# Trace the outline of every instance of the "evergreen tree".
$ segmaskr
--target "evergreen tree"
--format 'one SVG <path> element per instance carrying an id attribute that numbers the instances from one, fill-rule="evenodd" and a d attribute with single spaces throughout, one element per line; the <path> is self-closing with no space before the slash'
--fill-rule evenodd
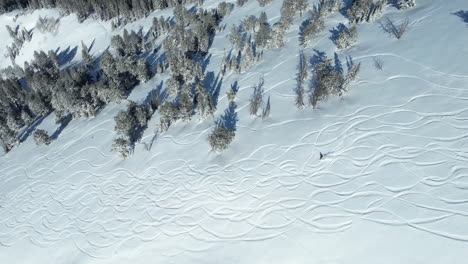
<path id="1" fill-rule="evenodd" d="M 273 26 L 273 30 L 272 37 L 270 45 L 273 48 L 280 48 L 284 47 L 284 37 L 286 29 L 286 28 L 282 23 L 278 23 Z"/>
<path id="2" fill-rule="evenodd" d="M 324 21 L 322 16 L 316 16 L 308 21 L 302 31 L 301 39 L 300 40 L 302 45 L 306 47 L 308 47 L 313 38 L 322 30 L 324 29 L 325 25 L 324 26 Z"/>
<path id="3" fill-rule="evenodd" d="M 267 16 L 265 12 L 262 12 L 259 18 L 259 28 L 255 35 L 255 43 L 258 48 L 265 48 L 268 44 L 271 38 L 271 30 L 269 22 L 268 24 Z"/>
<path id="4" fill-rule="evenodd" d="M 196 108 L 196 110 L 199 114 L 202 119 L 204 119 L 208 117 L 213 116 L 215 110 L 216 110 L 214 105 L 213 100 L 211 95 L 202 84 L 201 82 L 198 82 L 195 87 L 196 98 L 195 99 L 197 103 Z"/>
<path id="5" fill-rule="evenodd" d="M 176 121 L 179 117 L 179 109 L 175 103 L 173 102 L 164 102 L 166 103 L 162 104 L 159 111 L 161 116 L 160 117 L 160 127 L 161 131 L 167 131 L 171 124 Z"/>
<path id="6" fill-rule="evenodd" d="M 140 82 L 147 82 L 151 77 L 152 73 L 150 64 L 144 59 L 139 59 L 137 65 L 135 74 Z"/>
<path id="7" fill-rule="evenodd" d="M 304 87 L 304 82 L 307 80 L 308 76 L 308 65 L 307 60 L 303 52 L 301 52 L 299 56 L 299 61 L 297 77 L 297 85 L 295 89 L 296 97 L 296 101 L 295 103 L 298 108 L 301 109 L 305 106 L 304 99 L 305 92 Z"/>
<path id="8" fill-rule="evenodd" d="M 238 50 L 242 50 L 243 44 L 244 42 L 243 37 L 240 32 L 238 26 L 234 25 L 233 25 L 230 32 L 229 39 L 232 45 Z"/>
<path id="9" fill-rule="evenodd" d="M 340 26 L 338 27 L 342 29 L 341 30 L 338 34 L 338 36 L 336 40 L 335 41 L 336 46 L 337 44 L 338 49 L 344 49 L 348 48 L 356 42 L 357 38 L 357 29 L 356 25 L 354 25 L 350 28 L 348 29 L 345 25 L 341 24 L 341 28 Z"/>
<path id="10" fill-rule="evenodd" d="M 193 114 L 194 106 L 193 99 L 194 101 L 193 96 L 191 92 L 191 87 L 186 84 L 185 83 L 182 87 L 182 91 L 179 98 L 178 97 L 179 104 L 180 116 L 183 121 L 190 121 Z"/>
<path id="11" fill-rule="evenodd" d="M 402 10 L 405 10 L 416 6 L 415 0 L 398 0 L 398 8 Z"/>
<path id="12" fill-rule="evenodd" d="M 33 137 L 36 144 L 39 145 L 49 145 L 51 142 L 51 140 L 48 134 L 45 130 L 37 129 L 39 130 L 35 130 L 34 134 L 33 132 Z"/>
<path id="13" fill-rule="evenodd" d="M 254 89 L 253 93 L 250 99 L 250 106 L 249 104 L 250 114 L 253 116 L 258 116 L 258 111 L 263 105 L 263 91 L 264 93 L 263 87 L 264 81 L 265 80 L 261 79 L 258 84 L 253 87 Z"/>
<path id="14" fill-rule="evenodd" d="M 85 45 L 83 41 L 81 42 L 82 50 L 82 55 L 83 65 L 85 65 L 87 67 L 91 67 L 93 63 L 93 59 L 91 55 L 89 54 L 89 50 L 87 46 Z"/>

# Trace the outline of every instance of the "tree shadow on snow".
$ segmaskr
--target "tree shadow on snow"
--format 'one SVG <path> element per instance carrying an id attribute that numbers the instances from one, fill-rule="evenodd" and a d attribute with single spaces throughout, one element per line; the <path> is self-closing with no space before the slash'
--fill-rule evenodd
<path id="1" fill-rule="evenodd" d="M 312 57 L 311 55 L 310 62 L 310 67 L 313 68 L 317 65 L 323 62 L 327 59 L 326 54 L 325 52 L 320 51 L 316 49 L 314 49 L 314 53 Z"/>
<path id="2" fill-rule="evenodd" d="M 212 96 L 214 106 L 217 106 L 218 102 L 219 95 L 223 79 L 222 78 L 220 74 L 218 74 L 215 78 L 215 76 L 214 72 L 209 72 L 205 75 L 205 79 L 203 81 L 204 86 L 205 86 L 208 91 Z"/>
<path id="3" fill-rule="evenodd" d="M 231 84 L 231 89 L 236 95 L 239 90 L 239 85 L 237 80 L 235 81 L 233 81 L 235 82 Z"/>
<path id="4" fill-rule="evenodd" d="M 151 106 L 153 110 L 155 110 L 159 108 L 160 104 L 166 100 L 168 96 L 167 89 L 163 90 L 163 86 L 164 82 L 162 80 L 159 85 L 154 89 L 149 92 L 143 103 L 146 105 L 150 105 Z"/>
<path id="5" fill-rule="evenodd" d="M 306 19 L 301 25 L 299 29 L 299 38 L 302 44 L 302 41 L 304 41 L 304 31 L 307 26 L 311 23 L 310 19 Z"/>
<path id="6" fill-rule="evenodd" d="M 337 53 L 335 51 L 334 56 L 334 62 L 335 66 L 334 67 L 335 71 L 340 73 L 343 74 L 343 72 L 344 72 L 342 63 Z"/>
<path id="7" fill-rule="evenodd" d="M 462 10 L 458 11 L 452 14 L 457 16 L 459 17 L 464 21 L 462 22 L 468 23 L 468 11 L 464 11 Z"/>
<path id="8" fill-rule="evenodd" d="M 342 23 L 341 22 L 338 26 L 328 31 L 332 34 L 331 35 L 329 38 L 332 42 L 336 44 L 337 39 L 338 41 L 339 35 L 340 33 L 346 31 L 347 29 L 347 27 Z"/>
<path id="9" fill-rule="evenodd" d="M 388 0 L 388 4 L 398 9 L 399 7 L 398 0 Z"/>
<path id="10" fill-rule="evenodd" d="M 342 3 L 343 1 L 342 7 L 339 12 L 345 17 L 349 19 L 348 12 L 348 11 L 352 6 L 353 0 L 343 0 Z"/>
<path id="11" fill-rule="evenodd" d="M 58 53 L 59 49 L 56 50 L 57 55 L 58 59 L 59 65 L 63 65 L 73 60 L 77 53 L 78 47 L 79 46 L 75 46 L 72 50 L 70 46 L 68 48 Z"/>
<path id="12" fill-rule="evenodd" d="M 225 127 L 232 131 L 236 131 L 236 126 L 238 119 L 236 110 L 237 106 L 234 102 L 230 102 L 229 106 L 228 107 L 225 111 L 223 115 L 216 121 L 216 125 L 221 127 Z"/>
<path id="13" fill-rule="evenodd" d="M 50 137 L 51 140 L 54 140 L 58 138 L 58 137 L 69 123 L 70 123 L 72 119 L 72 115 L 70 114 L 67 115 L 67 116 L 63 118 L 62 123 L 61 121 L 60 125 L 56 130 Z"/>
<path id="14" fill-rule="evenodd" d="M 46 114 L 46 115 L 39 117 L 28 127 L 18 136 L 18 138 L 20 142 L 24 142 L 36 129 L 42 122 L 44 119 L 50 115 L 50 113 Z"/>

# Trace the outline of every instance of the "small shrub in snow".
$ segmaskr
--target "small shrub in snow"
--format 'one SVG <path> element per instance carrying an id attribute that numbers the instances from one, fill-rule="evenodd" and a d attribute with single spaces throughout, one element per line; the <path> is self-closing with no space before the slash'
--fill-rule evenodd
<path id="1" fill-rule="evenodd" d="M 398 0 L 398 8 L 401 10 L 405 10 L 416 6 L 415 0 Z"/>
<path id="2" fill-rule="evenodd" d="M 36 144 L 37 145 L 49 145 L 51 142 L 50 138 L 48 134 L 45 130 L 44 130 L 39 129 L 34 132 L 33 137 Z"/>
<path id="3" fill-rule="evenodd" d="M 374 63 L 374 67 L 378 70 L 383 71 L 383 67 L 384 63 L 380 58 L 376 57 L 373 58 Z"/>
<path id="4" fill-rule="evenodd" d="M 407 18 L 402 22 L 399 24 L 395 24 L 391 19 L 387 17 L 384 23 L 382 24 L 381 25 L 384 30 L 385 31 L 393 36 L 398 39 L 401 39 L 404 34 L 408 29 L 409 25 L 409 19 Z"/>
<path id="5" fill-rule="evenodd" d="M 122 157 L 123 158 L 124 158 L 128 157 L 131 152 L 132 148 L 130 141 L 128 139 L 120 138 L 116 138 L 113 142 L 112 147 L 112 151 L 119 153 Z"/>
<path id="6" fill-rule="evenodd" d="M 221 152 L 229 148 L 230 143 L 231 143 L 234 138 L 235 134 L 235 132 L 230 129 L 226 127 L 221 125 L 217 125 L 210 135 L 208 136 L 208 140 L 211 147 L 212 151 L 219 152 Z"/>
<path id="7" fill-rule="evenodd" d="M 229 103 L 234 103 L 234 101 L 238 91 L 237 82 L 233 84 L 231 84 L 231 87 L 227 93 L 227 96 Z"/>
<path id="8" fill-rule="evenodd" d="M 250 114 L 254 116 L 258 116 L 258 111 L 263 105 L 263 86 L 264 82 L 262 78 L 259 83 L 259 84 L 254 86 L 254 91 L 250 99 L 250 105 L 249 110 L 250 108 Z"/>

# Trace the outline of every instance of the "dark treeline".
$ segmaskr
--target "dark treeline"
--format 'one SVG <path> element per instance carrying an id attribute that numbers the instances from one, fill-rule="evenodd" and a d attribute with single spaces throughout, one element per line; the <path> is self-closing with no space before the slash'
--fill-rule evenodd
<path id="1" fill-rule="evenodd" d="M 0 144 L 7 152 L 28 136 L 43 117 L 53 112 L 56 117 L 56 123 L 64 127 L 71 118 L 86 118 L 96 116 L 105 105 L 112 102 L 118 102 L 126 98 L 137 84 L 148 81 L 153 76 L 153 68 L 146 60 L 153 53 L 162 53 L 157 61 L 152 61 L 156 72 L 161 73 L 170 68 L 170 77 L 165 86 L 169 96 L 162 102 L 148 106 L 132 106 L 124 113 L 130 118 L 119 118 L 120 127 L 125 127 L 129 124 L 140 124 L 139 133 L 145 128 L 143 120 L 148 120 L 155 110 L 159 110 L 161 117 L 161 129 L 165 130 L 176 120 L 190 120 L 195 113 L 199 113 L 202 119 L 212 116 L 216 108 L 216 103 L 213 97 L 214 85 L 220 85 L 219 78 L 205 76 L 203 67 L 216 30 L 221 20 L 233 8 L 222 2 L 218 9 L 206 10 L 189 10 L 180 4 L 175 7 L 173 21 L 154 17 L 152 26 L 147 33 L 124 30 L 122 35 L 115 35 L 111 41 L 112 54 L 108 49 L 98 58 L 91 57 L 88 47 L 82 43 L 82 62 L 71 66 L 61 65 L 62 61 L 54 51 L 44 52 L 35 52 L 33 61 L 20 68 L 17 64 L 2 71 L 3 78 L 0 82 Z M 123 129 L 114 143 L 113 149 L 125 156 L 129 154 L 140 137 L 133 129 Z M 41 133 L 36 136 L 40 143 L 49 142 L 57 136 L 52 135 L 49 139 Z M 162 45 L 156 42 L 164 36 Z M 135 117 L 139 122 L 134 122 Z"/>
<path id="2" fill-rule="evenodd" d="M 197 2 L 199 0 L 0 0 L 0 12 L 7 12 L 15 9 L 26 8 L 38 9 L 41 8 L 52 8 L 56 7 L 61 9 L 67 13 L 76 13 L 80 18 L 84 18 L 92 14 L 96 14 L 99 18 L 107 20 L 116 17 L 124 17 L 128 18 L 144 16 L 157 9 L 163 9 L 175 6 L 179 4 L 187 4 Z"/>
<path id="3" fill-rule="evenodd" d="M 57 54 L 53 50 L 47 53 L 42 51 L 34 53 L 34 60 L 30 63 L 25 63 L 23 68 L 17 66 L 8 68 L 4 73 L 7 78 L 0 80 L 0 145 L 7 152 L 24 138 L 20 135 L 31 128 L 36 121 L 54 111 L 56 118 L 56 123 L 63 124 L 69 118 L 86 118 L 96 116 L 101 108 L 111 102 L 118 102 L 127 97 L 130 92 L 138 83 L 147 81 L 152 75 L 151 68 L 144 57 L 138 59 L 145 49 L 146 41 L 141 32 L 129 32 L 125 31 L 120 43 L 113 43 L 112 48 L 115 50 L 122 49 L 113 56 L 107 49 L 98 60 L 89 54 L 89 50 L 83 43 L 82 48 L 83 63 L 72 67 L 61 67 Z"/>

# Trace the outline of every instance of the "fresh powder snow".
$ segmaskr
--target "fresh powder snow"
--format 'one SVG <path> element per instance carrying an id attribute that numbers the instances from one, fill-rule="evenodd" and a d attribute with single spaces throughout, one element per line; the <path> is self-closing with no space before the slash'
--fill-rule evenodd
<path id="1" fill-rule="evenodd" d="M 74 118 L 48 146 L 35 144 L 32 135 L 9 152 L 0 154 L 0 263 L 114 263 L 328 263 L 380 263 L 468 263 L 468 65 L 468 0 L 417 0 L 415 7 L 400 11 L 393 5 L 386 6 L 381 17 L 369 22 L 357 24 L 358 40 L 349 48 L 339 50 L 330 38 L 333 30 L 341 23 L 348 25 L 349 20 L 339 11 L 326 16 L 325 26 L 305 49 L 300 43 L 300 27 L 311 13 L 297 14 L 285 36 L 285 47 L 264 50 L 261 60 L 244 73 L 227 72 L 222 78 L 219 73 L 223 57 L 233 47 L 229 40 L 230 29 L 248 16 L 266 12 L 270 26 L 279 21 L 283 1 L 275 0 L 262 8 L 256 0 L 250 0 L 241 7 L 237 6 L 220 22 L 226 29 L 215 34 L 204 73 L 220 85 L 214 117 L 202 120 L 195 116 L 188 122 L 176 121 L 167 131 L 159 132 L 159 112 L 154 113 L 133 153 L 124 160 L 110 150 L 116 134 L 114 117 L 132 101 L 143 104 L 153 90 L 166 85 L 169 73 L 157 74 L 150 80 L 135 87 L 127 99 L 119 103 L 110 103 L 93 118 Z M 113 30 L 110 22 L 91 17 L 80 22 L 75 14 L 62 15 L 59 9 L 17 10 L 0 15 L 0 57 L 7 53 L 7 48 L 13 41 L 4 26 L 33 29 L 39 17 L 60 18 L 56 34 L 33 32 L 31 41 L 25 42 L 15 60 L 18 65 L 33 61 L 34 51 L 56 51 L 67 59 L 62 68 L 79 64 L 81 60 L 81 41 L 90 47 L 90 55 L 98 57 L 110 46 L 112 36 L 122 34 L 124 29 L 147 32 L 154 17 L 172 17 L 174 8 L 167 8 Z M 347 69 L 347 59 L 361 65 L 360 72 L 343 97 L 331 97 L 314 108 L 307 106 L 299 110 L 295 105 L 296 76 L 301 51 L 308 59 L 323 54 Z M 235 138 L 223 153 L 212 152 L 207 138 L 215 126 L 215 121 L 227 112 L 234 116 Z M 271 110 L 267 119 L 250 116 L 249 101 L 254 87 L 262 78 L 265 98 L 270 97 Z M 408 18 L 408 28 L 400 40 L 384 31 L 386 17 L 399 24 Z M 35 125 L 53 135 L 59 128 L 52 113 Z M 238 87 L 234 108 L 230 108 L 227 93 L 236 82 Z M 214 8 L 222 1 L 206 0 L 202 6 L 207 9 Z M 0 59 L 0 69 L 13 65 L 8 57 Z"/>

